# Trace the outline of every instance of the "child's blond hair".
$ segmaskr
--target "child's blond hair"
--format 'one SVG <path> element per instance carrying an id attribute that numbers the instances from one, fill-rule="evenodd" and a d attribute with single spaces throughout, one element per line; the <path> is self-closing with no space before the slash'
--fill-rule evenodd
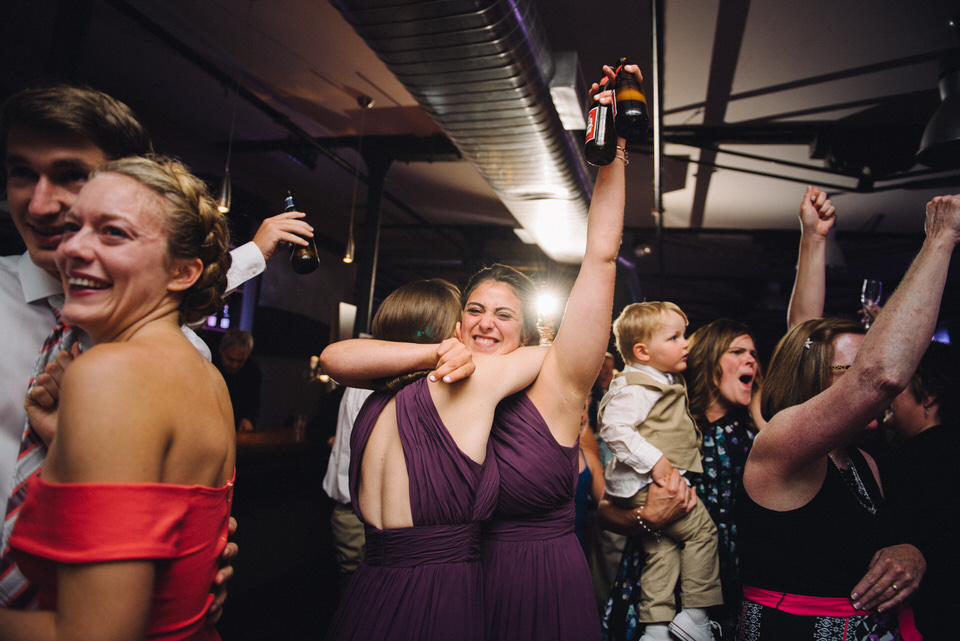
<path id="1" fill-rule="evenodd" d="M 647 343 L 655 332 L 663 325 L 664 314 L 671 311 L 681 316 L 686 326 L 689 322 L 685 314 L 677 304 L 666 301 L 648 301 L 650 302 L 633 303 L 625 307 L 613 324 L 613 331 L 616 341 L 617 348 L 625 363 L 637 364 L 634 355 L 634 346 L 638 343 Z"/>

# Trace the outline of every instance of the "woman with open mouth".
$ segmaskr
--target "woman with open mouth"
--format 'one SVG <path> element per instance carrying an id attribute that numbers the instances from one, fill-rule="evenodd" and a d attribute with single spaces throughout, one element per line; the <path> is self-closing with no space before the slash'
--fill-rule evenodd
<path id="1" fill-rule="evenodd" d="M 733 638 L 740 597 L 736 528 L 733 522 L 733 505 L 743 468 L 757 430 L 749 409 L 753 397 L 760 385 L 760 366 L 752 333 L 746 325 L 731 319 L 717 319 L 697 329 L 691 336 L 686 373 L 691 411 L 703 435 L 702 451 L 704 472 L 691 478 L 701 499 L 718 528 L 720 571 L 725 604 L 711 610 L 711 618 L 720 623 L 724 638 Z M 638 536 L 631 536 L 625 546 L 619 572 L 611 588 L 603 619 L 605 638 L 627 641 L 639 638 L 644 625 L 637 620 L 636 606 L 639 602 L 639 580 L 644 553 Z M 601 503 L 601 517 L 623 534 L 639 535 L 643 533 L 633 510 L 622 510 L 606 500 Z"/>

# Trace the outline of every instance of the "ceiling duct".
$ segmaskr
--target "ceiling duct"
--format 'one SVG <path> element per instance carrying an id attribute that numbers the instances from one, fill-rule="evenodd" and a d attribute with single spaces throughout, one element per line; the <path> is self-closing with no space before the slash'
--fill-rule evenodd
<path id="1" fill-rule="evenodd" d="M 582 138 L 565 130 L 551 97 L 550 84 L 555 74 L 555 63 L 532 0 L 330 0 L 460 150 L 475 165 L 506 207 L 549 257 L 560 262 L 579 262 L 584 252 L 587 214 L 592 183 L 581 151 Z"/>

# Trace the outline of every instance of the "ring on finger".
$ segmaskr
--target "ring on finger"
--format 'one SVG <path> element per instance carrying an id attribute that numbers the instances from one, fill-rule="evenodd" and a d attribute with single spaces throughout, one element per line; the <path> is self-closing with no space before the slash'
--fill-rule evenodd
<path id="1" fill-rule="evenodd" d="M 890 586 L 895 592 L 899 592 L 899 589 L 895 582 Z"/>

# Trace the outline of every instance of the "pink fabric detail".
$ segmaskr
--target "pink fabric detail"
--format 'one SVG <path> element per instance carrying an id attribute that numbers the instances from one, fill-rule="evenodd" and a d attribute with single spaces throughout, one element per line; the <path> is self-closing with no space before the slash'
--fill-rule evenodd
<path id="1" fill-rule="evenodd" d="M 852 600 L 848 598 L 816 597 L 777 592 L 745 585 L 743 589 L 744 597 L 759 604 L 792 614 L 810 616 L 827 616 L 838 617 L 861 616 L 867 613 L 853 608 Z"/>
<path id="2" fill-rule="evenodd" d="M 916 627 L 915 623 L 914 614 L 911 607 L 904 603 L 897 605 L 896 611 L 900 633 L 903 641 L 922 641 L 922 635 Z"/>

